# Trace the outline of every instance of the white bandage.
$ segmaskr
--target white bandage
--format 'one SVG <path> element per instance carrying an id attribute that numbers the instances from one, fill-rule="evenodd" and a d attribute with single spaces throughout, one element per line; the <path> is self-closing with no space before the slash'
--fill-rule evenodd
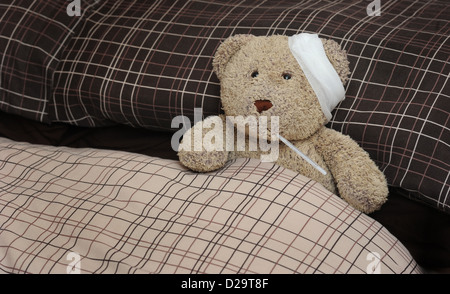
<path id="1" fill-rule="evenodd" d="M 305 75 L 313 89 L 318 99 L 322 109 L 328 121 L 332 118 L 331 112 L 337 105 L 341 101 L 345 98 L 345 90 L 338 74 L 329 61 L 324 50 L 323 45 L 317 34 L 301 33 L 288 38 L 289 47 L 293 55 L 301 67 Z"/>

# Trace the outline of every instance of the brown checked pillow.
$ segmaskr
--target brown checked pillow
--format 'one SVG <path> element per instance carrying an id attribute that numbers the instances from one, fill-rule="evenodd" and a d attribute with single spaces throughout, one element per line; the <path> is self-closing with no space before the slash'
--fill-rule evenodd
<path id="1" fill-rule="evenodd" d="M 341 42 L 348 52 L 352 70 L 350 81 L 347 87 L 346 98 L 336 110 L 330 127 L 349 135 L 360 143 L 363 148 L 369 152 L 384 172 L 391 186 L 401 188 L 409 192 L 409 197 L 420 201 L 445 212 L 450 213 L 450 132 L 449 128 L 450 100 L 450 88 L 448 84 L 450 47 L 449 37 L 450 23 L 446 17 L 450 12 L 450 6 L 438 1 L 419 3 L 411 1 L 403 1 L 383 6 L 381 16 L 368 18 L 364 23 L 353 21 L 353 25 L 348 24 L 349 31 Z"/>
<path id="2" fill-rule="evenodd" d="M 68 1 L 57 0 L 53 1 L 39 1 L 5 0 L 0 3 L 0 110 L 9 113 L 15 114 L 38 121 L 50 122 L 47 109 L 49 100 L 52 96 L 52 91 L 54 71 L 57 66 L 62 54 L 70 39 L 83 19 L 83 15 L 87 12 L 95 1 L 82 1 L 83 5 L 80 8 L 80 16 L 70 16 L 67 12 Z"/>

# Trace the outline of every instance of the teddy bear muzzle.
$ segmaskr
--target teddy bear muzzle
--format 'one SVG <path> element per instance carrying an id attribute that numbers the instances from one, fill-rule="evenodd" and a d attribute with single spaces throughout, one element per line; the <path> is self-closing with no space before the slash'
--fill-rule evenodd
<path id="1" fill-rule="evenodd" d="M 264 111 L 269 110 L 273 105 L 270 100 L 258 100 L 254 102 L 254 104 L 257 109 L 258 113 L 260 113 Z"/>

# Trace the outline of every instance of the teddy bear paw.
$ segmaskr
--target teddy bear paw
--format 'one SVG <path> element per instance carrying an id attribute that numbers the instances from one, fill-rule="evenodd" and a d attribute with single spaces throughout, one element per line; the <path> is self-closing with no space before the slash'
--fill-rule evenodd
<path id="1" fill-rule="evenodd" d="M 387 201 L 388 193 L 389 193 L 386 181 L 384 177 L 380 172 L 371 180 L 360 181 L 356 182 L 349 179 L 349 181 L 342 181 L 337 184 L 340 196 L 355 208 L 362 212 L 369 214 L 380 209 L 383 204 Z"/>
<path id="2" fill-rule="evenodd" d="M 180 151 L 178 154 L 180 162 L 186 167 L 194 171 L 201 172 L 208 172 L 216 170 L 224 166 L 228 159 L 228 152 L 224 151 Z"/>

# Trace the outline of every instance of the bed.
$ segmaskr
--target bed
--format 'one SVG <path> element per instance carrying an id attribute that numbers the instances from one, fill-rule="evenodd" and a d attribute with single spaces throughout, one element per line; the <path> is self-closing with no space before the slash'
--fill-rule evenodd
<path id="1" fill-rule="evenodd" d="M 7 0 L 0 4 L 0 266 L 1 273 L 115 273 L 208 274 L 335 273 L 411 273 L 448 272 L 450 268 L 450 174 L 449 87 L 450 25 L 447 18 L 450 8 L 444 1 L 356 1 L 180 1 L 33 1 Z M 390 192 L 388 200 L 380 210 L 368 215 L 361 213 L 311 179 L 276 164 L 241 158 L 230 161 L 223 169 L 209 173 L 195 173 L 182 166 L 171 146 L 173 118 L 181 114 L 193 120 L 194 108 L 201 107 L 205 116 L 221 114 L 219 82 L 212 72 L 212 57 L 219 44 L 230 35 L 244 33 L 259 35 L 282 34 L 291 35 L 300 32 L 313 32 L 336 41 L 347 51 L 352 72 L 346 88 L 346 98 L 336 109 L 328 126 L 349 135 L 361 145 L 386 175 Z"/>

